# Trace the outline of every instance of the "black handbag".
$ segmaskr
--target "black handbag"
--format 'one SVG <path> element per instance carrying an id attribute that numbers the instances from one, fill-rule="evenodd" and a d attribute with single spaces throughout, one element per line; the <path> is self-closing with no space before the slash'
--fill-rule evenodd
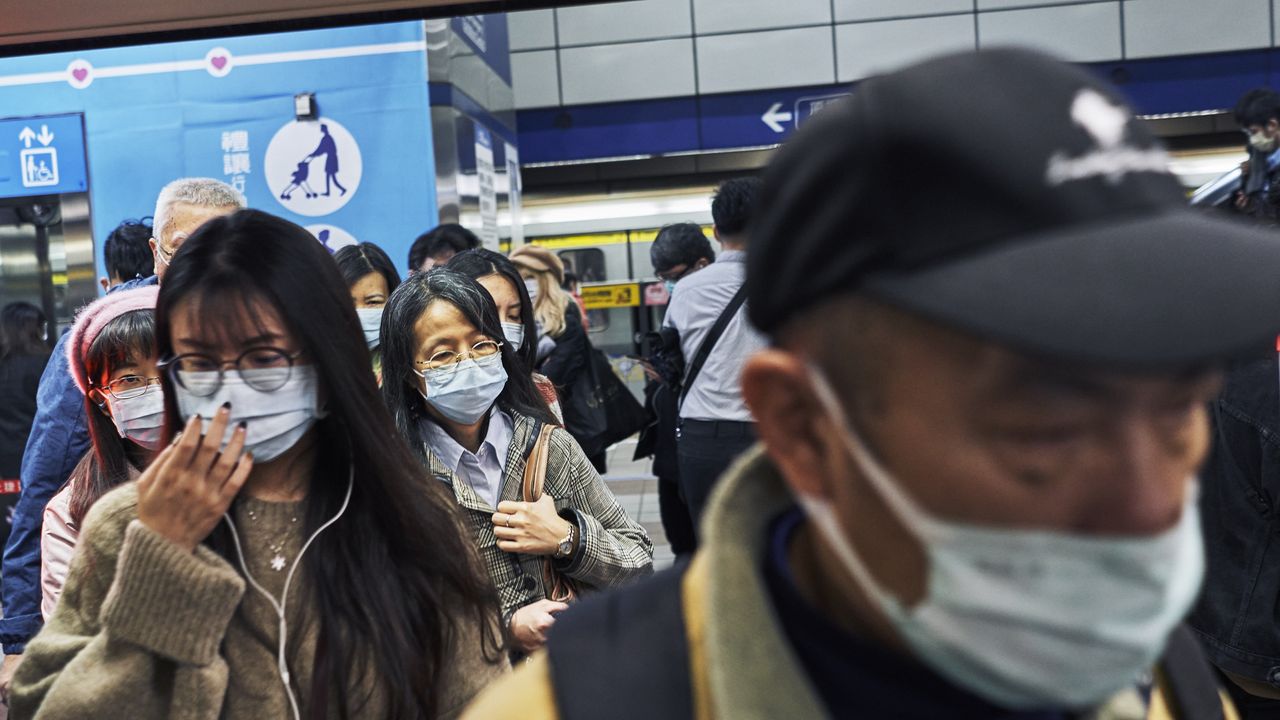
<path id="1" fill-rule="evenodd" d="M 588 352 L 587 363 L 563 401 L 566 428 L 578 442 L 587 456 L 594 455 L 640 431 L 646 424 L 647 419 L 643 408 L 613 369 L 605 355 L 599 349 L 591 348 Z"/>

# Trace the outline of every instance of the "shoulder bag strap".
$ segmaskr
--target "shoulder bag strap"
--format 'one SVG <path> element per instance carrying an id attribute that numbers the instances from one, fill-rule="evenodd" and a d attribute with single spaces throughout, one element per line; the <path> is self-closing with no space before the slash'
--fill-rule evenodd
<path id="1" fill-rule="evenodd" d="M 548 465 L 550 442 L 556 426 L 538 422 L 531 435 L 531 449 L 528 453 L 522 483 L 522 497 L 524 502 L 532 503 L 540 499 L 543 493 Z M 576 588 L 571 580 L 556 569 L 553 558 L 547 556 L 541 560 L 543 587 L 548 599 L 563 602 L 573 601 L 577 595 Z"/>
<path id="2" fill-rule="evenodd" d="M 522 482 L 522 498 L 524 502 L 536 502 L 542 494 L 546 476 L 551 436 L 555 426 L 537 422 L 531 434 L 528 448 L 526 454 L 526 462 Z"/>
<path id="3" fill-rule="evenodd" d="M 689 391 L 714 347 L 722 336 L 728 325 L 746 300 L 746 286 L 744 282 L 709 331 L 706 337 L 699 346 L 684 378 L 678 403 L 681 407 Z"/>
<path id="4" fill-rule="evenodd" d="M 1157 667 L 1157 675 L 1171 714 L 1177 720 L 1223 720 L 1224 714 L 1220 691 L 1214 672 L 1202 652 L 1198 641 L 1186 625 L 1180 625 L 1170 636 L 1165 652 Z"/>

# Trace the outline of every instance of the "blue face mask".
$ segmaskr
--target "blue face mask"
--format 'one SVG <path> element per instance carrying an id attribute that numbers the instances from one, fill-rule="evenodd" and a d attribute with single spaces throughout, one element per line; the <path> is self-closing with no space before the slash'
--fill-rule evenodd
<path id="1" fill-rule="evenodd" d="M 502 353 L 497 353 L 478 359 L 466 359 L 451 367 L 415 372 L 425 379 L 426 391 L 423 398 L 446 418 L 460 424 L 471 425 L 481 420 L 488 412 L 504 388 L 508 377 L 502 363 Z"/>
<path id="2" fill-rule="evenodd" d="M 664 285 L 669 295 L 673 293 L 678 281 L 674 280 L 664 280 Z"/>
<path id="3" fill-rule="evenodd" d="M 521 323 L 502 322 L 503 333 L 510 347 L 514 348 L 518 350 L 523 344 L 525 326 Z"/>
<path id="4" fill-rule="evenodd" d="M 379 338 L 380 328 L 384 307 L 377 307 L 375 308 L 357 308 L 356 311 L 361 323 L 368 347 L 372 349 L 379 345 Z"/>

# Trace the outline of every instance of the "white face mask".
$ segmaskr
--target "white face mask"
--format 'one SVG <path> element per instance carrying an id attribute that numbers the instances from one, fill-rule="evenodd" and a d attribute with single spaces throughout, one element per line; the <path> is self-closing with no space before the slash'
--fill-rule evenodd
<path id="1" fill-rule="evenodd" d="M 525 287 L 532 303 L 536 303 L 539 293 L 539 288 L 538 281 L 532 277 L 524 280 Z"/>
<path id="2" fill-rule="evenodd" d="M 382 306 L 375 308 L 357 308 L 356 311 L 362 326 L 368 348 L 373 349 L 379 345 L 379 339 L 380 327 L 384 309 Z"/>
<path id="3" fill-rule="evenodd" d="M 153 451 L 159 449 L 164 423 L 164 395 L 159 385 L 149 385 L 142 395 L 124 399 L 119 399 L 107 393 L 106 401 L 110 416 L 121 437 L 126 438 L 145 449 Z"/>
<path id="4" fill-rule="evenodd" d="M 425 400 L 451 421 L 466 425 L 474 424 L 483 418 L 496 401 L 506 384 L 508 377 L 502 363 L 501 352 L 477 360 L 468 358 L 460 362 L 456 368 L 445 370 L 428 370 L 418 373 L 425 380 L 427 391 L 423 395 Z"/>
<path id="5" fill-rule="evenodd" d="M 1255 149 L 1264 152 L 1271 152 L 1276 148 L 1277 140 L 1266 136 L 1265 132 L 1249 133 L 1248 140 L 1250 145 Z"/>
<path id="6" fill-rule="evenodd" d="M 525 328 L 523 323 L 501 322 L 505 339 L 511 347 L 518 350 L 521 346 L 523 342 Z"/>
<path id="7" fill-rule="evenodd" d="M 317 375 L 313 365 L 292 366 L 288 380 L 278 390 L 263 392 L 251 387 L 234 371 L 225 373 L 221 387 L 210 397 L 199 397 L 192 394 L 179 383 L 175 384 L 178 407 L 184 419 L 200 413 L 205 419 L 212 418 L 224 403 L 231 402 L 231 415 L 221 447 L 227 446 L 237 424 L 243 420 L 246 424 L 245 450 L 252 453 L 256 463 L 269 462 L 288 451 L 311 427 L 320 416 L 317 406 Z M 213 372 L 182 373 L 183 381 L 190 386 L 202 381 L 201 376 L 214 376 Z M 245 371 L 245 373 L 266 376 L 287 371 L 271 368 Z"/>
<path id="8" fill-rule="evenodd" d="M 1011 708 L 1084 708 L 1102 702 L 1150 668 L 1198 594 L 1205 563 L 1193 480 L 1178 525 L 1151 537 L 1092 537 L 1055 532 L 965 525 L 931 517 L 910 498 L 871 455 L 849 425 L 831 388 L 816 369 L 810 373 L 828 415 L 843 425 L 847 447 L 868 482 L 907 529 L 921 541 L 929 563 L 926 595 L 915 607 L 906 607 L 877 582 L 850 542 L 828 499 L 811 496 L 798 498 L 804 510 L 848 572 L 920 660 L 945 677 L 996 704 Z"/>

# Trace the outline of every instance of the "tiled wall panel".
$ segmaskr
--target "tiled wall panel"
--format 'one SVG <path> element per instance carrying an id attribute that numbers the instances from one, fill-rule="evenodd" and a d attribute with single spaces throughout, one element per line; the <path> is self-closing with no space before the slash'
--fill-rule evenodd
<path id="1" fill-rule="evenodd" d="M 949 50 L 1015 44 L 1041 48 L 1069 60 L 1090 62 L 1241 50 L 1272 46 L 1280 29 L 1279 0 L 790 0 L 635 0 L 513 13 L 510 22 L 517 104 L 523 108 L 734 92 L 768 88 L 850 82 Z"/>

